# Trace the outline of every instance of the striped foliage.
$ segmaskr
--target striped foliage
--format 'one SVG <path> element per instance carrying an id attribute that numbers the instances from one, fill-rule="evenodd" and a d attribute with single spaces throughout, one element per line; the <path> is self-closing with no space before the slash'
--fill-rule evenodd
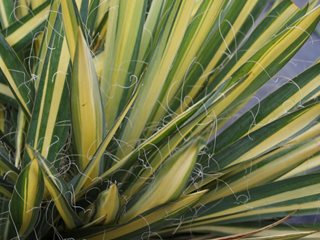
<path id="1" fill-rule="evenodd" d="M 290 0 L 273 1 L 251 0 L 7 0 L 0 3 L 0 239 L 177 239 L 319 239 L 317 225 L 303 226 L 294 222 L 296 217 L 316 214 L 319 208 L 320 186 L 319 164 L 320 156 L 320 60 L 248 107 L 247 103 L 259 98 L 256 94 L 288 63 L 309 39 L 320 20 L 320 8 L 316 0 L 311 0 L 301 9 Z"/>

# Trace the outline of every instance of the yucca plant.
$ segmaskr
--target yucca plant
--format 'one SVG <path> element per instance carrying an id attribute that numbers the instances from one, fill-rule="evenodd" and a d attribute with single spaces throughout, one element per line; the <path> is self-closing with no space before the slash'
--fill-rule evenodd
<path id="1" fill-rule="evenodd" d="M 300 9 L 292 1 L 234 0 L 0 0 L 1 33 L 0 38 L 0 173 L 1 239 L 163 239 L 167 238 L 192 239 L 280 239 L 319 238 L 316 226 L 293 225 L 288 219 L 294 216 L 316 214 L 320 206 L 320 176 L 319 170 L 320 150 L 320 61 L 315 63 L 305 71 L 262 99 L 256 96 L 257 91 L 288 63 L 310 36 L 320 19 L 320 8 L 315 0 Z M 251 107 L 245 106 L 251 99 L 257 99 Z"/>

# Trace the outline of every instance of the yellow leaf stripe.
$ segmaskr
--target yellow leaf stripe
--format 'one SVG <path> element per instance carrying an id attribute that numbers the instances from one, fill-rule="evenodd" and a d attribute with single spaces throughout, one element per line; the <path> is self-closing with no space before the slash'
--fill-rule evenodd
<path id="1" fill-rule="evenodd" d="M 164 219 L 174 215 L 186 209 L 187 206 L 191 206 L 197 202 L 200 198 L 207 191 L 203 191 L 185 196 L 154 211 L 143 216 L 143 217 L 121 226 L 114 229 L 101 231 L 102 233 L 97 232 L 92 234 L 86 234 L 89 235 L 88 239 L 93 240 L 100 240 L 104 236 L 108 236 L 109 239 L 115 239 L 133 233 L 151 225 Z"/>
<path id="2" fill-rule="evenodd" d="M 93 156 L 102 141 L 105 132 L 104 125 L 104 113 L 101 98 L 99 91 L 98 81 L 89 49 L 80 28 L 78 28 L 78 41 L 74 60 L 71 87 L 71 108 L 73 128 L 73 133 L 75 137 L 75 142 L 80 161 L 79 164 L 80 169 L 84 170 L 92 156 Z M 91 177 L 97 177 L 99 174 L 100 168 L 97 164 Z"/>
<path id="3" fill-rule="evenodd" d="M 35 29 L 41 25 L 48 18 L 50 7 L 48 3 L 47 6 L 40 11 L 35 14 L 32 18 L 25 23 L 23 24 L 11 33 L 8 35 L 6 37 L 7 42 L 12 46 L 13 46 L 23 39 L 25 36 L 29 34 L 31 30 Z"/>

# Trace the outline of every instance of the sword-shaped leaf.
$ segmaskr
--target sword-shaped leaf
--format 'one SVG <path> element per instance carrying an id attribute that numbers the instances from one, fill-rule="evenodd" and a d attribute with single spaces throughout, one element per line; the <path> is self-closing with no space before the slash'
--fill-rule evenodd
<path id="1" fill-rule="evenodd" d="M 320 19 L 320 7 L 317 7 L 299 19 L 287 29 L 283 31 L 275 37 L 263 47 L 255 54 L 233 74 L 230 76 L 233 82 L 242 81 L 237 87 L 237 89 L 226 97 L 221 103 L 216 106 L 216 112 L 217 116 L 223 117 L 223 113 L 233 114 L 233 113 L 247 102 L 249 97 L 253 95 L 260 87 L 285 65 L 289 60 L 298 50 L 309 37 L 315 28 Z M 218 79 L 215 79 L 213 89 L 222 82 Z M 225 121 L 221 121 L 221 127 Z"/>
<path id="2" fill-rule="evenodd" d="M 49 192 L 55 204 L 55 206 L 68 229 L 71 229 L 81 225 L 81 221 L 79 217 L 75 211 L 72 204 L 73 197 L 64 180 L 58 177 L 58 174 L 54 166 L 28 145 L 27 146 L 27 153 L 31 159 L 36 159 L 43 173 L 44 177 L 45 189 Z"/>
<path id="3" fill-rule="evenodd" d="M 205 196 L 203 203 L 211 202 L 231 194 L 234 194 L 238 192 L 271 182 L 277 179 L 290 171 L 309 159 L 320 153 L 319 144 L 319 133 L 317 136 L 302 142 L 288 144 L 287 146 L 278 149 L 260 157 L 248 160 L 244 166 L 236 168 L 231 172 L 226 174 L 223 178 L 224 183 L 227 183 L 227 186 L 222 184 L 216 189 Z"/>
<path id="4" fill-rule="evenodd" d="M 112 184 L 108 189 L 100 193 L 96 202 L 96 212 L 94 216 L 93 220 L 96 224 L 101 222 L 104 224 L 109 224 L 113 222 L 114 222 L 120 207 L 120 200 L 118 190 L 116 185 Z"/>
<path id="5" fill-rule="evenodd" d="M 175 201 L 169 203 L 154 210 L 148 212 L 141 217 L 123 225 L 111 229 L 107 229 L 105 226 L 97 227 L 87 228 L 83 230 L 79 230 L 70 234 L 70 235 L 75 236 L 84 236 L 91 240 L 98 240 L 106 236 L 111 239 L 124 238 L 124 237 L 129 238 L 139 237 L 139 234 L 153 226 L 169 222 L 164 220 L 182 213 L 188 209 L 188 207 L 193 206 L 207 191 L 201 191 L 199 192 L 184 196 L 180 198 Z"/>
<path id="6" fill-rule="evenodd" d="M 81 19 L 77 5 L 78 4 L 79 6 L 80 2 L 78 3 L 77 4 L 75 0 L 62 0 L 61 3 L 61 7 L 63 19 L 63 23 L 66 37 L 70 54 L 72 62 L 74 62 L 74 59 L 77 46 L 80 38 L 78 35 L 82 31 L 81 35 L 85 33 L 81 30 L 79 32 L 79 28 L 83 27 L 81 25 Z"/>
<path id="7" fill-rule="evenodd" d="M 105 130 L 104 111 L 100 93 L 98 80 L 90 50 L 87 44 L 81 24 L 80 18 L 75 1 L 62 1 L 62 11 L 64 26 L 73 68 L 71 84 L 71 105 L 72 123 L 75 145 L 79 158 L 78 165 L 83 171 L 89 163 L 91 158 L 98 148 L 105 134 Z M 101 170 L 102 163 L 95 165 L 90 177 L 97 177 Z"/>
<path id="8" fill-rule="evenodd" d="M 104 119 L 104 111 L 101 99 L 97 76 L 95 70 L 89 49 L 80 28 L 78 28 L 79 32 L 78 34 L 77 45 L 74 59 L 71 86 L 71 108 L 73 132 L 76 148 L 79 155 L 79 166 L 83 171 L 89 163 L 89 161 L 96 151 L 102 141 L 105 134 Z M 101 170 L 99 163 L 95 167 L 90 177 L 97 177 Z"/>
<path id="9" fill-rule="evenodd" d="M 128 210 L 121 218 L 120 222 L 126 222 L 146 211 L 163 204 L 177 199 L 182 193 L 190 176 L 196 161 L 196 158 L 199 151 L 200 144 L 198 140 L 197 140 L 181 149 L 169 158 L 165 162 L 158 172 L 156 174 L 155 178 L 152 182 L 146 189 L 144 193 L 139 195 L 136 199 L 133 200 L 132 206 L 128 206 Z"/>
<path id="10" fill-rule="evenodd" d="M 128 124 L 126 124 L 121 137 L 122 139 L 117 156 L 122 157 L 128 154 L 133 149 L 144 130 L 153 110 L 154 106 L 158 104 L 157 102 L 163 86 L 171 68 L 171 67 L 188 26 L 194 5 L 194 1 L 191 0 L 181 1 L 176 1 L 172 2 L 173 8 L 168 19 L 168 23 L 163 31 L 161 38 L 148 66 L 147 70 L 143 76 L 143 86 L 137 99 L 135 105 L 128 118 Z M 131 123 L 133 123 L 135 127 L 131 128 Z"/>
<path id="11" fill-rule="evenodd" d="M 284 116 L 251 133 L 246 135 L 216 154 L 212 156 L 210 161 L 214 158 L 218 163 L 219 166 L 212 164 L 208 169 L 214 170 L 215 169 L 222 169 L 227 166 L 244 161 L 262 154 L 277 147 L 281 143 L 288 141 L 312 127 L 319 120 L 320 105 L 316 99 L 308 105 L 302 108 Z M 202 163 L 206 164 L 208 160 L 207 156 L 203 156 Z M 230 149 L 239 149 L 236 151 L 231 153 Z"/>
<path id="12" fill-rule="evenodd" d="M 47 1 L 38 7 L 31 13 L 20 19 L 11 25 L 7 28 L 0 32 L 5 36 L 6 40 L 11 47 L 17 52 L 24 48 L 27 45 L 31 43 L 35 35 L 44 28 L 47 18 L 49 14 L 50 6 L 50 1 Z"/>
<path id="13" fill-rule="evenodd" d="M 311 213 L 317 209 L 317 200 L 320 194 L 319 189 L 319 173 L 305 176 L 296 177 L 266 184 L 247 190 L 239 192 L 235 195 L 231 195 L 225 198 L 224 201 L 212 203 L 212 206 L 215 205 L 217 209 L 208 208 L 205 216 L 203 215 L 197 219 L 200 221 L 194 226 L 207 222 L 211 224 L 225 222 L 237 219 L 235 222 L 248 221 L 250 217 L 259 215 L 260 219 L 263 219 L 263 214 L 265 217 L 281 217 L 296 211 L 294 214 L 299 214 L 303 212 L 307 212 Z M 234 199 L 237 196 L 247 197 L 250 194 L 248 201 L 240 202 Z"/>
<path id="14" fill-rule="evenodd" d="M 180 134 L 179 129 L 182 127 L 187 127 L 181 131 L 186 134 L 198 125 L 198 123 L 208 116 L 214 117 L 214 110 L 215 104 L 223 99 L 223 93 L 227 93 L 233 88 L 226 89 L 225 90 L 222 85 L 222 92 L 218 91 L 209 96 L 204 98 L 195 104 L 186 111 L 180 114 L 171 121 L 161 129 L 140 144 L 138 146 L 135 150 L 131 152 L 114 165 L 109 169 L 101 174 L 99 179 L 97 178 L 92 181 L 87 187 L 88 190 L 93 187 L 99 183 L 101 178 L 106 179 L 112 175 L 119 170 L 128 170 L 137 158 L 140 151 L 147 151 L 153 148 L 153 147 L 166 141 L 171 134 L 175 133 L 179 135 Z M 162 161 L 160 157 L 155 163 L 155 167 L 158 167 Z M 207 125 L 212 123 L 212 119 L 209 121 L 207 118 L 203 127 L 207 126 Z M 79 191 L 78 197 L 84 194 L 86 191 Z"/>
<path id="15" fill-rule="evenodd" d="M 116 133 L 128 112 L 131 108 L 137 96 L 138 92 L 137 90 L 136 92 L 132 98 L 123 111 L 116 121 L 114 125 L 106 134 L 106 135 L 97 149 L 92 158 L 84 170 L 82 174 L 76 176 L 73 181 L 74 185 L 75 192 L 78 193 L 81 189 L 86 181 L 88 180 L 88 176 L 92 175 L 92 173 L 97 166 L 101 165 L 101 160 L 106 149 L 111 141 L 114 137 Z"/>
<path id="16" fill-rule="evenodd" d="M 303 99 L 315 90 L 320 86 L 320 62 L 314 65 L 272 93 L 260 102 L 251 108 L 244 114 L 226 129 L 211 143 L 207 147 L 207 152 L 217 153 L 247 133 L 252 132 L 272 121 L 291 112 L 293 108 L 303 104 Z"/>
<path id="17" fill-rule="evenodd" d="M 191 76 L 192 71 L 198 68 L 199 60 L 204 55 L 210 55 L 211 62 L 207 68 L 211 71 L 216 66 L 220 59 L 226 58 L 230 52 L 240 44 L 243 37 L 248 30 L 259 13 L 264 7 L 265 2 L 261 1 L 236 1 L 230 2 L 222 0 L 217 1 L 203 1 L 190 25 L 182 42 L 165 85 L 163 89 L 163 93 L 161 97 L 161 107 L 159 107 L 152 121 L 159 121 L 171 107 L 173 101 L 176 102 L 181 95 L 177 94 L 178 90 L 191 87 L 184 87 L 190 85 L 188 77 Z M 198 82 L 194 84 L 193 88 L 201 88 L 202 84 L 206 78 L 202 76 L 198 79 Z M 181 104 L 188 104 L 193 98 L 180 99 Z M 204 69 L 204 74 L 208 74 L 208 70 Z M 206 52 L 201 52 L 206 47 Z M 245 24 L 249 27 L 244 28 Z"/>
<path id="18" fill-rule="evenodd" d="M 105 43 L 108 51 L 105 53 L 111 56 L 106 56 L 107 60 L 104 66 L 104 72 L 102 73 L 101 84 L 101 91 L 105 108 L 107 130 L 111 128 L 116 120 L 116 119 L 126 105 L 130 94 L 135 87 L 135 82 L 139 79 L 135 76 L 132 76 L 136 65 L 138 54 L 140 41 L 142 33 L 144 19 L 145 15 L 146 1 L 134 0 L 128 1 L 124 0 L 118 1 L 111 1 L 109 7 L 111 11 L 110 18 L 110 25 L 108 22 L 111 31 L 107 31 L 106 39 Z"/>
<path id="19" fill-rule="evenodd" d="M 33 160 L 23 169 L 18 178 L 14 188 L 10 203 L 10 213 L 12 224 L 11 228 L 15 228 L 19 236 L 27 237 L 34 229 L 39 216 L 41 204 L 43 197 L 45 187 L 42 173 L 37 161 Z"/>
<path id="20" fill-rule="evenodd" d="M 37 67 L 37 72 L 39 75 L 39 79 L 37 83 L 37 93 L 34 105 L 32 116 L 27 135 L 26 142 L 35 149 L 39 151 L 41 155 L 58 166 L 60 161 L 55 161 L 59 152 L 64 145 L 68 134 L 68 127 L 67 123 L 70 121 L 69 98 L 67 83 L 68 73 L 68 69 L 70 60 L 67 43 L 63 31 L 62 20 L 59 9 L 60 5 L 59 1 L 55 0 L 52 3 L 46 31 L 44 36 L 40 52 L 40 63 Z M 29 161 L 27 155 L 22 163 L 25 164 Z"/>
<path id="21" fill-rule="evenodd" d="M 33 80 L 14 50 L 10 46 L 2 34 L 0 32 L 0 68 L 5 76 L 9 86 L 23 110 L 28 118 L 30 118 L 32 110 L 35 93 L 33 84 Z"/>

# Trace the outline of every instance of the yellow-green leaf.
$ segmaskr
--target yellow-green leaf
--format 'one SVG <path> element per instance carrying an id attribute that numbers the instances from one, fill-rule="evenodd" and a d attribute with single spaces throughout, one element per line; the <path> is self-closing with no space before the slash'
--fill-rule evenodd
<path id="1" fill-rule="evenodd" d="M 78 28 L 78 34 L 77 45 L 74 59 L 71 86 L 71 107 L 73 132 L 76 148 L 79 155 L 79 167 L 83 170 L 88 165 L 89 161 L 98 148 L 103 139 L 105 133 L 104 120 L 104 111 L 101 99 L 97 76 L 95 70 L 89 49 L 80 28 Z M 100 169 L 99 165 L 96 165 L 91 177 L 95 177 L 99 175 Z"/>
<path id="2" fill-rule="evenodd" d="M 120 207 L 120 202 L 118 190 L 116 185 L 112 184 L 109 189 L 106 190 L 100 193 L 96 202 L 96 212 L 94 216 L 93 220 L 99 219 L 98 223 L 103 222 L 103 224 L 108 224 L 112 223 L 115 219 Z"/>
<path id="3" fill-rule="evenodd" d="M 125 222 L 131 219 L 148 210 L 166 203 L 176 199 L 181 195 L 189 178 L 193 168 L 195 164 L 196 157 L 198 153 L 199 149 L 199 142 L 195 141 L 180 150 L 167 160 L 156 175 L 154 181 L 147 188 L 145 192 L 135 200 L 133 206 L 129 208 L 125 215 L 121 218 L 120 222 Z"/>
<path id="4" fill-rule="evenodd" d="M 19 236 L 27 237 L 33 230 L 37 220 L 40 209 L 44 191 L 44 183 L 43 176 L 37 161 L 33 160 L 30 164 L 25 167 L 19 176 L 17 181 L 15 185 L 14 191 L 10 203 L 10 212 L 12 217 L 12 221 L 14 225 L 18 232 Z"/>

